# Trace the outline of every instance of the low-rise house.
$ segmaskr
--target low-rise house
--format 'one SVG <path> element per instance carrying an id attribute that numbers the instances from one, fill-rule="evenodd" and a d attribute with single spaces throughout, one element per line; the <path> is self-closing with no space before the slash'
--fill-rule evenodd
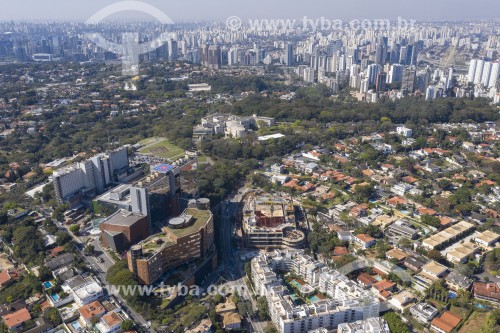
<path id="1" fill-rule="evenodd" d="M 98 301 L 93 302 L 83 306 L 78 310 L 80 314 L 80 318 L 82 322 L 83 322 L 87 325 L 91 325 L 91 323 L 94 319 L 92 318 L 96 318 L 98 319 L 102 317 L 106 312 L 106 311 L 102 304 Z"/>
<path id="2" fill-rule="evenodd" d="M 416 298 L 414 294 L 407 290 L 405 290 L 400 293 L 396 295 L 393 295 L 389 302 L 394 308 L 401 312 L 405 311 L 408 308 L 415 302 Z"/>
<path id="3" fill-rule="evenodd" d="M 202 319 L 200 323 L 196 326 L 193 328 L 186 331 L 184 332 L 187 333 L 211 333 L 212 331 L 212 322 L 209 317 L 204 319 Z"/>
<path id="4" fill-rule="evenodd" d="M 240 315 L 236 312 L 229 312 L 222 314 L 222 318 L 223 328 L 226 330 L 237 330 L 241 328 L 241 319 Z"/>
<path id="5" fill-rule="evenodd" d="M 0 289 L 3 288 L 4 288 L 10 285 L 14 282 L 14 280 L 11 275 L 9 271 L 10 270 L 5 269 L 0 272 Z"/>
<path id="6" fill-rule="evenodd" d="M 474 282 L 473 287 L 473 293 L 474 297 L 480 299 L 495 302 L 500 302 L 500 284 L 494 283 L 478 282 Z"/>
<path id="7" fill-rule="evenodd" d="M 363 248 L 366 249 L 371 247 L 375 245 L 376 241 L 375 238 L 372 237 L 366 234 L 359 234 L 354 237 L 354 242 L 359 245 Z"/>
<path id="8" fill-rule="evenodd" d="M 460 290 L 469 290 L 471 287 L 474 280 L 463 275 L 455 271 L 452 271 L 446 276 L 445 281 L 448 287 L 452 290 L 457 292 Z"/>
<path id="9" fill-rule="evenodd" d="M 364 272 L 363 272 L 359 274 L 357 278 L 357 282 L 365 286 L 366 287 L 371 287 L 373 284 L 377 282 L 377 280 L 372 276 Z"/>
<path id="10" fill-rule="evenodd" d="M 431 325 L 431 329 L 434 331 L 441 333 L 449 333 L 455 329 L 458 325 L 462 319 L 456 315 L 449 311 L 445 311 L 441 316 L 432 320 Z"/>
<path id="11" fill-rule="evenodd" d="M 416 272 L 420 271 L 422 267 L 427 263 L 421 259 L 411 256 L 407 258 L 406 258 L 404 262 L 404 266 L 415 272 Z"/>
<path id="12" fill-rule="evenodd" d="M 124 320 L 118 313 L 113 311 L 114 312 L 110 312 L 105 315 L 101 317 L 100 321 L 96 324 L 96 328 L 98 329 L 100 333 L 112 333 L 118 331 L 120 328 L 121 324 Z"/>
<path id="13" fill-rule="evenodd" d="M 9 329 L 9 330 L 16 331 L 20 329 L 22 327 L 24 323 L 31 319 L 31 315 L 30 314 L 26 308 L 21 309 L 14 312 L 3 316 L 2 318 L 4 322 Z"/>
<path id="14" fill-rule="evenodd" d="M 418 303 L 410 308 L 409 310 L 413 318 L 422 323 L 426 324 L 431 321 L 431 320 L 437 316 L 438 312 L 436 308 L 426 303 Z"/>
<path id="15" fill-rule="evenodd" d="M 483 247 L 484 248 L 492 247 L 497 243 L 500 238 L 500 235 L 492 231 L 488 230 L 487 229 L 486 231 L 479 233 L 473 237 L 474 242 Z"/>
<path id="16" fill-rule="evenodd" d="M 386 253 L 386 257 L 389 259 L 395 259 L 399 261 L 399 262 L 403 262 L 407 257 L 407 254 L 401 250 L 400 250 L 396 248 L 390 250 Z"/>

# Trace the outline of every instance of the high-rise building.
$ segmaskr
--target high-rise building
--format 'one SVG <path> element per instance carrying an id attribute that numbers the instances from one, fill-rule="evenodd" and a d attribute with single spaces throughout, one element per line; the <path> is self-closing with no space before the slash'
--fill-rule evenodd
<path id="1" fill-rule="evenodd" d="M 388 75 L 387 79 L 387 83 L 394 84 L 402 83 L 403 77 L 403 72 L 404 68 L 402 65 L 398 64 L 393 64 L 395 65 L 391 65 Z"/>
<path id="2" fill-rule="evenodd" d="M 483 60 L 478 60 L 477 62 L 474 79 L 474 84 L 478 84 L 481 83 L 482 75 L 483 74 L 484 62 Z"/>
<path id="3" fill-rule="evenodd" d="M 369 80 L 369 84 L 376 84 L 377 75 L 378 75 L 381 70 L 382 69 L 380 65 L 376 64 L 372 64 L 368 66 L 367 71 L 367 76 Z"/>
<path id="4" fill-rule="evenodd" d="M 488 87 L 492 65 L 492 63 L 488 61 L 484 63 L 482 76 L 481 79 L 481 84 L 486 87 Z"/>
<path id="5" fill-rule="evenodd" d="M 53 177 L 56 199 L 59 204 L 68 203 L 70 208 L 79 204 L 84 197 L 102 193 L 106 187 L 120 180 L 127 175 L 127 170 L 129 166 L 127 151 L 125 147 L 120 149 L 97 155 L 89 159 L 61 169 L 54 171 Z"/>
<path id="6" fill-rule="evenodd" d="M 170 39 L 168 43 L 169 59 L 171 61 L 177 61 L 179 57 L 178 54 L 178 45 L 177 41 Z"/>
<path id="7" fill-rule="evenodd" d="M 303 77 L 304 81 L 312 83 L 315 81 L 315 72 L 314 68 L 311 68 L 309 67 L 304 69 L 304 73 Z"/>
<path id="8" fill-rule="evenodd" d="M 294 56 L 293 45 L 292 43 L 288 43 L 286 46 L 285 57 L 285 65 L 290 66 L 292 66 L 294 63 Z"/>
<path id="9" fill-rule="evenodd" d="M 167 219 L 172 216 L 176 216 L 180 212 L 179 202 L 181 189 L 180 182 L 180 168 L 172 165 L 162 164 L 151 168 L 151 173 L 147 176 L 134 183 L 130 188 L 131 212 L 138 213 L 148 216 L 148 221 L 149 231 L 151 234 L 157 225 L 164 225 Z"/>
<path id="10" fill-rule="evenodd" d="M 436 87 L 432 85 L 431 85 L 427 87 L 426 94 L 426 100 L 429 101 L 435 99 L 436 95 Z"/>
<path id="11" fill-rule="evenodd" d="M 376 81 L 376 90 L 377 92 L 381 91 L 385 91 L 386 88 L 387 74 L 383 72 L 379 73 L 378 73 Z"/>
<path id="12" fill-rule="evenodd" d="M 472 59 L 470 62 L 469 66 L 468 77 L 468 82 L 474 82 L 475 75 L 477 64 L 477 59 Z"/>
<path id="13" fill-rule="evenodd" d="M 498 78 L 500 73 L 500 63 L 496 62 L 492 64 L 489 82 L 488 84 L 488 88 L 495 88 L 497 83 Z"/>
<path id="14" fill-rule="evenodd" d="M 194 262 L 200 259 L 208 259 L 215 254 L 214 243 L 214 231 L 213 216 L 210 210 L 210 203 L 208 199 L 198 199 L 193 201 L 187 209 L 183 212 L 181 216 L 170 219 L 167 226 L 163 227 L 160 233 L 151 236 L 137 245 L 132 246 L 130 251 L 127 254 L 127 258 L 129 270 L 137 277 L 139 283 L 149 285 L 159 280 L 168 270 L 190 262 Z"/>
<path id="15" fill-rule="evenodd" d="M 209 68 L 214 69 L 219 69 L 221 66 L 221 51 L 219 46 L 215 45 L 210 45 L 208 48 L 207 65 Z"/>

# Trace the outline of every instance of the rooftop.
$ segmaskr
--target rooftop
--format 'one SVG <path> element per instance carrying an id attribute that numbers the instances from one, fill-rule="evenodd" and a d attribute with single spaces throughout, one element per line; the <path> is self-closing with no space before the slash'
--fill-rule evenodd
<path id="1" fill-rule="evenodd" d="M 23 308 L 19 310 L 10 314 L 3 316 L 3 319 L 6 325 L 10 328 L 15 327 L 21 324 L 26 321 L 30 320 L 31 319 L 31 315 L 30 314 L 26 308 Z"/>
<path id="2" fill-rule="evenodd" d="M 182 216 L 190 216 L 194 219 L 194 223 L 187 227 L 178 229 L 174 229 L 167 227 L 163 228 L 168 230 L 169 232 L 173 234 L 177 237 L 182 237 L 186 235 L 190 234 L 199 230 L 205 225 L 210 218 L 211 218 L 212 214 L 210 210 L 201 210 L 194 208 L 188 208 L 183 212 Z"/>
<path id="3" fill-rule="evenodd" d="M 145 217 L 144 215 L 140 214 L 138 214 L 123 210 L 121 210 L 112 215 L 106 220 L 102 223 L 104 224 L 120 226 L 130 226 L 137 222 Z"/>

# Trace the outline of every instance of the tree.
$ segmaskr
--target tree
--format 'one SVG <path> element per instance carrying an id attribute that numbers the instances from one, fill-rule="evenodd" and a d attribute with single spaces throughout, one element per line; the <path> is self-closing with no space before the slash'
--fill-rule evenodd
<path id="1" fill-rule="evenodd" d="M 88 244 L 84 249 L 84 251 L 86 254 L 93 255 L 95 252 L 95 246 L 91 244 Z"/>
<path id="2" fill-rule="evenodd" d="M 264 333 L 278 333 L 278 331 L 274 325 L 275 324 L 269 323 L 265 326 L 264 331 Z"/>
<path id="3" fill-rule="evenodd" d="M 257 312 L 260 320 L 265 321 L 269 320 L 270 316 L 269 315 L 269 311 L 267 301 L 268 300 L 264 297 L 259 297 L 257 300 Z"/>
<path id="4" fill-rule="evenodd" d="M 404 237 L 399 240 L 398 245 L 399 246 L 402 248 L 406 248 L 411 249 L 413 246 L 413 242 L 409 239 L 405 237 Z"/>
<path id="5" fill-rule="evenodd" d="M 438 217 L 429 215 L 422 215 L 421 218 L 421 222 L 433 227 L 438 228 L 441 226 L 440 220 Z"/>
<path id="6" fill-rule="evenodd" d="M 74 224 L 70 226 L 69 229 L 71 232 L 75 234 L 80 231 L 80 225 L 78 224 Z"/>
<path id="7" fill-rule="evenodd" d="M 51 307 L 45 309 L 43 314 L 43 318 L 49 322 L 54 326 L 57 326 L 61 324 L 62 320 L 58 311 L 57 308 Z"/>
<path id="8" fill-rule="evenodd" d="M 132 320 L 128 319 L 122 322 L 120 326 L 121 330 L 125 332 L 128 331 L 132 330 L 134 327 L 134 322 Z"/>
<path id="9" fill-rule="evenodd" d="M 402 321 L 401 316 L 393 312 L 389 312 L 385 314 L 384 313 L 383 317 L 387 322 L 389 326 L 390 332 L 406 333 L 410 333 L 410 331 L 408 325 L 404 324 Z"/>
<path id="10" fill-rule="evenodd" d="M 58 231 L 56 234 L 56 243 L 60 246 L 62 246 L 70 242 L 72 238 L 68 232 L 62 231 Z"/>

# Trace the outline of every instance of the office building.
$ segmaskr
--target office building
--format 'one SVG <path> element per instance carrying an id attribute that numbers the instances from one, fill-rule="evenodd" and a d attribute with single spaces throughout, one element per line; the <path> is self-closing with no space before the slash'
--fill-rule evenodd
<path id="1" fill-rule="evenodd" d="M 179 201 L 181 193 L 180 176 L 180 168 L 173 165 L 163 164 L 151 167 L 151 173 L 134 183 L 130 188 L 130 208 L 132 213 L 140 214 L 148 216 L 149 233 L 153 233 L 153 229 L 158 225 L 164 225 L 168 217 L 178 215 L 180 210 Z"/>
<path id="2" fill-rule="evenodd" d="M 136 245 L 132 246 L 127 255 L 129 269 L 136 275 L 139 283 L 148 285 L 152 284 L 161 278 L 163 274 L 172 268 L 207 257 L 209 252 L 213 252 L 214 240 L 214 233 L 213 216 L 210 210 L 208 199 L 199 199 L 192 202 L 189 207 L 178 217 L 172 218 L 159 234 L 153 235 Z"/>

